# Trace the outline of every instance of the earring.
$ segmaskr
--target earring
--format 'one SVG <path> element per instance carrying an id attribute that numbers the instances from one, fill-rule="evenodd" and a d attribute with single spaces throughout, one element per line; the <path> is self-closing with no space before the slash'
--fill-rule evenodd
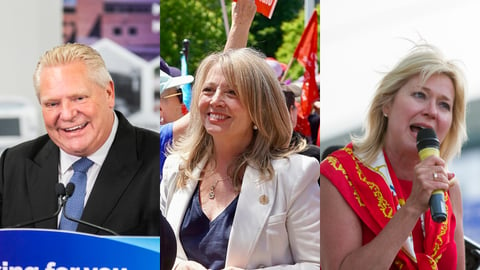
<path id="1" fill-rule="evenodd" d="M 253 128 L 253 130 L 258 130 L 258 128 L 254 123 Z"/>
<path id="2" fill-rule="evenodd" d="M 385 113 L 383 114 L 385 118 L 388 118 L 388 115 Z"/>

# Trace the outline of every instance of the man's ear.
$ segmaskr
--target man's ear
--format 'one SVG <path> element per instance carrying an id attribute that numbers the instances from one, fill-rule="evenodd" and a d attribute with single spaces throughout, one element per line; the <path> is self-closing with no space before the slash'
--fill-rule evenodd
<path id="1" fill-rule="evenodd" d="M 110 81 L 108 85 L 106 87 L 105 92 L 108 104 L 109 104 L 109 107 L 113 109 L 115 105 L 115 92 L 114 85 L 113 81 Z"/>

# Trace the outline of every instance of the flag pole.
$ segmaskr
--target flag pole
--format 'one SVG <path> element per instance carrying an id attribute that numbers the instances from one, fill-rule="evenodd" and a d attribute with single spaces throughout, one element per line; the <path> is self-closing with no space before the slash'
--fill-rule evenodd
<path id="1" fill-rule="evenodd" d="M 227 38 L 229 34 L 229 29 L 230 29 L 229 25 L 229 21 L 226 8 L 225 2 L 224 0 L 220 0 L 222 11 L 224 23 L 224 25 Z"/>
<path id="2" fill-rule="evenodd" d="M 189 40 L 184 38 L 183 43 L 183 47 L 181 53 L 180 51 L 181 57 L 181 76 L 185 76 L 188 75 L 188 64 L 189 44 Z M 186 107 L 187 110 L 190 110 L 191 96 L 191 85 L 189 84 L 185 84 L 181 86 L 181 87 L 183 95 L 183 103 Z"/>
<path id="3" fill-rule="evenodd" d="M 281 79 L 281 82 L 284 82 L 286 78 L 287 73 L 293 63 L 294 59 L 296 59 L 295 56 L 294 56 L 297 49 L 297 48 L 296 48 L 293 54 Z M 305 16 L 305 20 L 304 31 L 306 28 L 307 27 L 312 15 L 313 15 L 314 10 L 310 11 L 307 12 L 310 13 L 310 15 L 309 17 Z M 307 7 L 308 7 L 312 4 L 308 3 L 308 4 L 306 3 L 310 1 L 306 1 L 305 6 L 305 10 L 307 11 Z M 299 40 L 299 44 L 301 41 L 302 40 Z M 307 14 L 306 12 L 305 15 Z M 297 46 L 298 47 L 298 43 Z"/>
<path id="4" fill-rule="evenodd" d="M 289 70 L 291 66 L 292 65 L 295 58 L 292 56 L 290 60 L 284 73 L 283 74 L 282 79 L 281 77 L 281 82 L 284 82 L 286 78 L 287 73 Z"/>

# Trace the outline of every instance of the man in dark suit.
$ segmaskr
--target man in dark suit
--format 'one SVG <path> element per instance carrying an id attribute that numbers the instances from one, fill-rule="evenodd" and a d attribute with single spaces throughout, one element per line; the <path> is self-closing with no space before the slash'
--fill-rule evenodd
<path id="1" fill-rule="evenodd" d="M 55 212 L 58 207 L 58 199 L 55 189 L 57 183 L 67 184 L 74 173 L 71 165 L 81 158 L 87 158 L 93 162 L 87 172 L 83 211 L 79 219 L 111 230 L 121 235 L 160 235 L 159 184 L 159 137 L 158 133 L 132 126 L 120 112 L 114 111 L 114 83 L 100 55 L 89 46 L 78 44 L 67 44 L 53 48 L 41 57 L 34 74 L 34 85 L 41 108 L 47 134 L 33 140 L 5 150 L 0 158 L 0 227 L 9 227 L 47 217 Z M 60 227 L 61 217 L 53 217 L 47 220 L 26 225 L 30 227 L 55 229 Z M 106 231 L 82 224 L 78 224 L 77 231 L 95 234 L 107 234 Z"/>

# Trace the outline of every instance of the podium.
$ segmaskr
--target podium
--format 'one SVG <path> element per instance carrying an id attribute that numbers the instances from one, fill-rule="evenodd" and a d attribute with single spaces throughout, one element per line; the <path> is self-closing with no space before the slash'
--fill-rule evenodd
<path id="1" fill-rule="evenodd" d="M 90 270 L 137 270 L 160 269 L 160 237 L 101 236 L 89 234 L 56 230 L 40 229 L 1 229 L 0 234 L 0 269 L 31 270 L 69 270 L 73 269 Z"/>

